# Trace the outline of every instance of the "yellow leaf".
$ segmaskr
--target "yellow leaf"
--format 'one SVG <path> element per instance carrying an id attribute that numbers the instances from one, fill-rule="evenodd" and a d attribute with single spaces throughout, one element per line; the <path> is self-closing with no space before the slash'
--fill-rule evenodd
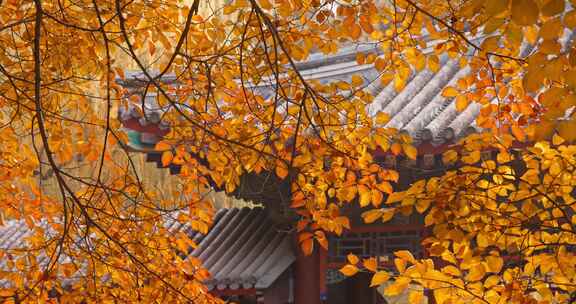
<path id="1" fill-rule="evenodd" d="M 543 39 L 557 39 L 563 30 L 564 28 L 559 18 L 555 18 L 547 21 L 541 26 L 539 34 Z"/>
<path id="2" fill-rule="evenodd" d="M 395 203 L 396 202 L 401 201 L 405 198 L 406 194 L 405 192 L 394 192 L 388 196 L 386 203 L 387 204 Z"/>
<path id="3" fill-rule="evenodd" d="M 554 134 L 552 139 L 553 145 L 560 145 L 564 143 L 565 141 L 564 139 L 557 134 Z"/>
<path id="4" fill-rule="evenodd" d="M 326 250 L 328 249 L 328 241 L 323 231 L 316 231 L 315 234 L 315 238 L 321 246 L 323 248 Z"/>
<path id="5" fill-rule="evenodd" d="M 484 2 L 484 6 L 486 10 L 486 13 L 490 15 L 498 15 L 507 9 L 508 1 L 504 0 L 487 0 Z"/>
<path id="6" fill-rule="evenodd" d="M 414 146 L 407 144 L 402 145 L 402 146 L 405 153 L 408 157 L 409 158 L 415 160 L 417 157 L 417 150 Z"/>
<path id="7" fill-rule="evenodd" d="M 380 80 L 382 86 L 387 86 L 394 78 L 393 74 L 389 73 L 385 73 L 381 75 Z"/>
<path id="8" fill-rule="evenodd" d="M 511 11 L 511 16 L 513 21 L 517 24 L 523 26 L 529 26 L 536 23 L 538 19 L 539 13 L 539 9 L 537 5 L 534 0 L 512 0 Z"/>
<path id="9" fill-rule="evenodd" d="M 360 196 L 360 206 L 363 207 L 367 206 L 370 203 L 371 199 L 371 191 L 366 187 L 362 185 L 358 186 L 358 192 Z"/>
<path id="10" fill-rule="evenodd" d="M 576 10 L 571 10 L 571 11 L 565 14 L 563 18 L 563 22 L 566 27 L 571 28 L 576 28 Z"/>
<path id="11" fill-rule="evenodd" d="M 366 269 L 372 272 L 376 272 L 378 267 L 378 264 L 376 258 L 372 257 L 371 258 L 365 259 L 363 260 L 363 264 Z"/>
<path id="12" fill-rule="evenodd" d="M 261 8 L 266 9 L 272 9 L 273 7 L 270 1 L 268 0 L 258 0 L 259 3 Z"/>
<path id="13" fill-rule="evenodd" d="M 567 121 L 562 121 L 558 126 L 558 132 L 561 137 L 571 142 L 576 140 L 576 132 L 573 131 L 576 130 L 576 120 L 572 119 Z"/>
<path id="14" fill-rule="evenodd" d="M 204 20 L 202 16 L 198 15 L 194 15 L 192 18 L 193 21 L 197 23 L 201 23 L 205 21 Z"/>
<path id="15" fill-rule="evenodd" d="M 443 153 L 442 159 L 445 164 L 449 164 L 455 162 L 458 158 L 458 154 L 457 152 L 453 150 L 450 150 Z"/>
<path id="16" fill-rule="evenodd" d="M 362 217 L 363 217 L 365 223 L 372 223 L 374 222 L 381 217 L 384 212 L 383 213 L 383 209 L 373 209 L 362 213 Z"/>
<path id="17" fill-rule="evenodd" d="M 528 43 L 532 44 L 532 45 L 536 43 L 538 39 L 538 30 L 537 26 L 533 25 L 534 26 L 525 27 L 524 30 L 524 36 L 526 39 Z"/>
<path id="18" fill-rule="evenodd" d="M 390 276 L 387 272 L 383 271 L 378 271 L 380 272 L 375 273 L 371 281 L 370 287 L 378 286 L 384 283 L 389 280 Z"/>
<path id="19" fill-rule="evenodd" d="M 524 131 L 517 125 L 515 124 L 511 126 L 511 131 L 512 133 L 516 138 L 517 139 L 522 142 L 523 141 L 524 141 L 526 137 Z"/>
<path id="20" fill-rule="evenodd" d="M 395 209 L 391 208 L 386 208 L 388 209 L 385 209 L 383 214 L 382 215 L 382 222 L 386 222 L 392 219 L 395 213 Z"/>
<path id="21" fill-rule="evenodd" d="M 385 193 L 390 194 L 394 192 L 392 185 L 388 182 L 384 181 L 384 182 L 378 184 L 377 186 L 379 190 Z"/>
<path id="22" fill-rule="evenodd" d="M 408 301 L 408 303 L 415 304 L 422 303 L 423 297 L 423 290 L 411 290 L 409 294 Z"/>
<path id="23" fill-rule="evenodd" d="M 459 93 L 459 92 L 456 88 L 449 86 L 446 86 L 442 92 L 442 96 L 448 98 L 454 97 L 458 95 Z"/>
<path id="24" fill-rule="evenodd" d="M 344 267 L 339 270 L 344 275 L 349 277 L 354 275 L 358 272 L 358 268 L 356 266 L 352 265 L 345 265 Z"/>
<path id="25" fill-rule="evenodd" d="M 393 284 L 389 285 L 384 291 L 385 296 L 393 296 L 401 294 L 405 289 L 409 287 L 409 284 L 411 280 L 409 277 L 398 277 Z"/>
<path id="26" fill-rule="evenodd" d="M 459 269 L 454 266 L 450 265 L 443 268 L 442 267 L 442 272 L 449 274 L 456 277 L 460 277 L 461 275 L 461 273 Z"/>
<path id="27" fill-rule="evenodd" d="M 466 95 L 460 94 L 462 95 L 458 95 L 455 99 L 455 106 L 457 110 L 457 111 L 461 112 L 465 110 L 468 106 L 469 103 L 467 97 L 466 99 Z"/>
<path id="28" fill-rule="evenodd" d="M 164 167 L 168 166 L 171 162 L 173 158 L 173 155 L 171 151 L 164 151 L 162 154 L 161 158 L 161 162 Z"/>
<path id="29" fill-rule="evenodd" d="M 400 76 L 400 74 L 395 74 L 394 79 L 394 88 L 396 92 L 400 92 L 406 85 L 407 81 L 408 80 Z"/>
<path id="30" fill-rule="evenodd" d="M 489 256 L 486 258 L 488 269 L 488 271 L 496 273 L 499 273 L 501 270 L 503 266 L 503 260 L 501 257 L 493 256 Z"/>
<path id="31" fill-rule="evenodd" d="M 364 82 L 363 78 L 361 76 L 357 75 L 353 75 L 351 79 L 352 85 L 356 87 L 362 86 Z"/>
<path id="32" fill-rule="evenodd" d="M 359 258 L 355 255 L 351 253 L 347 255 L 347 259 L 349 263 L 355 265 L 359 263 Z"/>
<path id="33" fill-rule="evenodd" d="M 390 116 L 386 113 L 382 112 L 378 112 L 376 115 L 376 119 L 375 120 L 376 124 L 383 125 L 384 125 L 390 120 Z"/>
<path id="34" fill-rule="evenodd" d="M 496 275 L 493 275 L 489 277 L 484 281 L 484 286 L 487 290 L 488 289 L 496 285 L 500 282 L 500 276 Z"/>
<path id="35" fill-rule="evenodd" d="M 404 260 L 408 261 L 412 263 L 415 263 L 416 261 L 412 254 L 409 251 L 405 250 L 395 251 L 394 253 L 396 256 Z"/>
<path id="36" fill-rule="evenodd" d="M 541 11 L 544 16 L 553 16 L 561 13 L 564 12 L 565 6 L 565 0 L 550 0 L 543 6 Z"/>
<path id="37" fill-rule="evenodd" d="M 396 267 L 397 268 L 399 273 L 403 273 L 405 271 L 406 267 L 406 260 L 398 258 L 395 258 L 394 261 L 394 263 Z"/>
<path id="38" fill-rule="evenodd" d="M 371 189 L 371 201 L 373 206 L 378 207 L 381 203 L 383 199 L 383 194 L 377 189 L 373 189 L 375 188 Z"/>
<path id="39" fill-rule="evenodd" d="M 471 152 L 467 155 L 462 157 L 462 161 L 467 164 L 473 164 L 479 161 L 481 157 L 481 152 L 477 150 Z"/>
<path id="40" fill-rule="evenodd" d="M 472 281 L 477 281 L 483 278 L 486 272 L 484 265 L 479 263 L 479 264 L 474 265 L 470 270 L 467 277 L 467 280 Z"/>
<path id="41" fill-rule="evenodd" d="M 419 199 L 416 203 L 415 207 L 418 212 L 421 213 L 425 212 L 429 207 L 431 203 L 431 200 L 427 199 Z"/>
<path id="42" fill-rule="evenodd" d="M 440 68 L 439 59 L 436 55 L 429 55 L 428 58 L 427 65 L 430 71 L 435 72 L 435 73 L 439 71 Z"/>

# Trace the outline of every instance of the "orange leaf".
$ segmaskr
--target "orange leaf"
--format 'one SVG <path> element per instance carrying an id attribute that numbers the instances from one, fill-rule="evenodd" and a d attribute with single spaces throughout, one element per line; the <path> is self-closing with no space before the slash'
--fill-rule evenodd
<path id="1" fill-rule="evenodd" d="M 356 266 L 352 265 L 345 265 L 344 267 L 340 269 L 340 272 L 346 276 L 349 277 L 354 275 L 358 272 L 358 268 Z"/>
<path id="2" fill-rule="evenodd" d="M 458 95 L 455 99 L 455 106 L 457 110 L 457 111 L 461 112 L 465 110 L 468 106 L 469 103 L 467 97 L 466 99 L 466 95 Z"/>
<path id="3" fill-rule="evenodd" d="M 520 141 L 524 141 L 526 136 L 525 135 L 524 131 L 517 125 L 512 125 L 511 130 L 512 134 Z"/>
<path id="4" fill-rule="evenodd" d="M 390 276 L 387 272 L 383 271 L 379 271 L 373 276 L 371 282 L 370 287 L 378 286 L 384 283 L 389 280 Z"/>
<path id="5" fill-rule="evenodd" d="M 312 238 L 310 238 L 305 240 L 301 243 L 301 247 L 305 255 L 311 255 L 313 251 L 313 247 L 314 243 Z"/>
<path id="6" fill-rule="evenodd" d="M 164 141 L 159 141 L 155 146 L 155 150 L 162 151 L 171 149 L 171 145 Z"/>
<path id="7" fill-rule="evenodd" d="M 164 151 L 162 154 L 161 158 L 161 162 L 164 167 L 168 166 L 171 162 L 173 158 L 173 155 L 171 151 Z"/>
<path id="8" fill-rule="evenodd" d="M 308 239 L 311 239 L 313 236 L 313 234 L 309 232 L 303 232 L 298 235 L 299 242 L 302 242 Z"/>
<path id="9" fill-rule="evenodd" d="M 318 242 L 322 248 L 324 248 L 326 251 L 328 248 L 328 241 L 323 231 L 316 231 L 315 233 L 315 237 Z"/>
<path id="10" fill-rule="evenodd" d="M 401 251 L 396 251 L 394 254 L 398 257 L 404 260 L 408 261 L 412 263 L 415 263 L 416 261 L 412 254 L 409 251 L 405 250 L 399 250 Z"/>
<path id="11" fill-rule="evenodd" d="M 408 157 L 409 158 L 413 160 L 416 160 L 417 156 L 417 150 L 414 146 L 407 144 L 402 145 L 402 146 L 405 153 Z"/>
<path id="12" fill-rule="evenodd" d="M 402 150 L 402 146 L 398 143 L 394 143 L 394 145 L 393 143 L 390 149 L 391 151 L 394 155 L 398 155 L 400 154 Z"/>
<path id="13" fill-rule="evenodd" d="M 371 189 L 371 201 L 373 206 L 378 207 L 381 203 L 383 199 L 383 194 L 377 189 Z"/>
<path id="14" fill-rule="evenodd" d="M 377 271 L 378 265 L 376 258 L 372 257 L 371 258 L 365 259 L 363 260 L 363 264 L 366 269 L 370 271 L 375 272 Z"/>
<path id="15" fill-rule="evenodd" d="M 367 223 L 372 223 L 374 222 L 381 217 L 384 212 L 383 213 L 383 209 L 374 209 L 362 213 L 362 216 L 366 224 Z"/>
<path id="16" fill-rule="evenodd" d="M 513 21 L 517 24 L 523 26 L 528 26 L 536 23 L 538 19 L 539 14 L 539 10 L 538 6 L 534 0 L 512 0 L 511 9 L 511 16 Z"/>
<path id="17" fill-rule="evenodd" d="M 442 96 L 448 98 L 457 96 L 459 93 L 459 92 L 456 88 L 449 86 L 446 86 L 442 92 Z"/>
<path id="18" fill-rule="evenodd" d="M 359 263 L 359 258 L 355 255 L 351 253 L 347 255 L 347 259 L 350 264 L 354 264 L 354 265 Z"/>
<path id="19" fill-rule="evenodd" d="M 352 76 L 351 81 L 352 85 L 356 87 L 362 86 L 364 82 L 363 78 L 360 76 L 355 74 L 355 75 Z"/>
<path id="20" fill-rule="evenodd" d="M 288 175 L 288 171 L 286 167 L 284 165 L 278 164 L 275 169 L 276 174 L 280 179 L 284 179 Z"/>

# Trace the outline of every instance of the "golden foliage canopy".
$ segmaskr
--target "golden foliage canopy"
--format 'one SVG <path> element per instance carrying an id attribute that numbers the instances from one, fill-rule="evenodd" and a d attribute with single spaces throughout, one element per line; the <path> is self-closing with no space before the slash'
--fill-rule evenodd
<path id="1" fill-rule="evenodd" d="M 63 301 L 215 302 L 201 282 L 208 276 L 198 260 L 181 258 L 176 251 L 195 246 L 184 234 L 169 234 L 163 226 L 166 215 L 180 210 L 179 220 L 201 231 L 208 229 L 213 211 L 203 195 L 214 185 L 232 193 L 246 174 L 272 172 L 280 179 L 290 179 L 291 206 L 299 215 L 297 226 L 304 251 L 311 252 L 316 244 L 327 246 L 326 233 L 340 233 L 351 226 L 339 206 L 351 203 L 377 208 L 365 214 L 365 221 L 388 220 L 400 212 L 423 212 L 433 233 L 426 241 L 432 259 L 417 260 L 408 252 L 396 252 L 395 271 L 380 270 L 375 262 L 351 257 L 343 270 L 348 276 L 365 269 L 374 273 L 373 286 L 394 279 L 385 292 L 393 296 L 414 283 L 433 290 L 438 303 L 475 302 L 564 302 L 575 296 L 573 166 L 574 121 L 571 114 L 576 101 L 576 50 L 572 39 L 564 39 L 576 25 L 574 0 L 381 0 L 235 0 L 200 14 L 198 0 L 191 3 L 154 0 L 108 1 L 0 0 L 0 83 L 1 127 L 0 220 L 24 220 L 34 232 L 21 247 L 4 249 L 2 258 L 9 261 L 0 278 L 10 284 L 0 294 L 5 299 L 34 302 L 48 301 L 49 292 L 56 291 Z M 370 115 L 367 108 L 373 101 L 361 76 L 325 84 L 303 77 L 297 66 L 313 53 L 335 54 L 343 45 L 373 44 L 379 51 L 357 54 L 357 64 L 373 65 L 380 74 L 376 80 L 402 91 L 413 70 L 439 70 L 439 56 L 448 55 L 471 67 L 471 73 L 441 93 L 446 97 L 455 97 L 459 111 L 474 102 L 483 106 L 476 124 L 490 132 L 465 139 L 460 150 L 447 153 L 444 158 L 464 165 L 439 177 L 417 183 L 404 192 L 393 192 L 399 173 L 376 165 L 371 154 L 376 149 L 415 158 L 417 153 L 409 137 L 383 125 L 391 118 L 384 114 Z M 115 117 L 118 110 L 136 106 L 146 116 L 141 97 L 118 84 L 131 81 L 131 70 L 139 73 L 141 90 L 156 94 L 163 120 L 173 128 L 156 149 L 163 151 L 162 164 L 182 164 L 180 191 L 171 197 L 161 197 L 156 190 L 144 187 L 126 145 L 128 136 Z M 512 153 L 512 141 L 538 141 L 518 155 Z M 498 149 L 498 160 L 481 159 L 481 149 Z M 265 97 L 258 88 L 273 87 L 273 95 Z M 49 257 L 47 263 L 37 263 L 39 254 Z"/>

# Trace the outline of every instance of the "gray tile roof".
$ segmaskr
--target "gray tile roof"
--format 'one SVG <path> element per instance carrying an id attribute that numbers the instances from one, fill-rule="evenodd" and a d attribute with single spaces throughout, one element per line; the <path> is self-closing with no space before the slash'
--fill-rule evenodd
<path id="1" fill-rule="evenodd" d="M 458 60 L 448 58 L 446 55 L 440 58 L 440 68 L 437 72 L 433 72 L 426 68 L 421 71 L 413 70 L 410 79 L 404 88 L 397 92 L 392 82 L 386 86 L 381 86 L 378 78 L 379 74 L 371 64 L 358 65 L 355 60 L 357 52 L 380 54 L 382 51 L 372 47 L 360 46 L 356 47 L 343 48 L 338 54 L 330 56 L 323 56 L 319 54 L 311 55 L 308 61 L 299 64 L 300 72 L 306 79 L 314 79 L 326 83 L 336 80 L 349 80 L 353 74 L 360 74 L 365 80 L 366 85 L 365 89 L 375 97 L 369 109 L 373 115 L 380 111 L 388 114 L 391 118 L 386 126 L 408 132 L 417 142 L 422 140 L 423 134 L 427 133 L 432 136 L 432 141 L 438 144 L 443 143 L 448 135 L 453 135 L 457 137 L 467 134 L 470 128 L 480 131 L 475 122 L 482 106 L 477 103 L 471 103 L 464 111 L 457 111 L 453 98 L 446 98 L 441 95 L 443 88 L 456 85 L 457 80 L 468 75 L 471 71 L 470 66 L 461 67 Z M 576 40 L 576 30 L 565 29 L 559 41 L 564 49 Z M 534 46 L 524 42 L 521 47 L 520 57 L 524 57 L 534 50 Z M 485 37 L 477 36 L 470 39 L 479 46 Z M 429 47 L 424 53 L 432 52 Z"/>
<path id="2" fill-rule="evenodd" d="M 275 226 L 263 208 L 233 208 L 231 209 L 222 209 L 216 214 L 213 225 L 207 235 L 192 231 L 188 228 L 177 223 L 169 225 L 168 229 L 184 229 L 198 246 L 189 255 L 200 259 L 205 267 L 210 271 L 212 278 L 206 282 L 211 289 L 248 289 L 252 288 L 263 289 L 271 285 L 292 263 L 296 259 L 292 245 L 292 234 Z"/>

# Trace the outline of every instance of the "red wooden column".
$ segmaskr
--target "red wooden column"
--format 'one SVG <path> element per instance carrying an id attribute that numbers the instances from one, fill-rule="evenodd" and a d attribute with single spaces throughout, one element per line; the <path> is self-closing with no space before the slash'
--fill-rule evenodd
<path id="1" fill-rule="evenodd" d="M 320 277 L 320 256 L 318 248 L 309 256 L 304 255 L 299 247 L 297 252 L 297 257 L 295 265 L 294 288 L 295 304 L 320 304 L 320 284 L 321 286 Z"/>

